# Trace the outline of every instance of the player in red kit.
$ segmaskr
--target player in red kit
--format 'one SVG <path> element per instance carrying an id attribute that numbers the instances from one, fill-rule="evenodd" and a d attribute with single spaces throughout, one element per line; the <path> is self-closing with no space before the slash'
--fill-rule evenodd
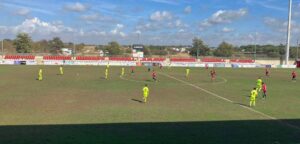
<path id="1" fill-rule="evenodd" d="M 292 80 L 295 81 L 297 76 L 296 72 L 294 70 L 292 73 Z"/>
<path id="2" fill-rule="evenodd" d="M 155 71 L 153 69 L 152 74 L 152 78 L 156 83 L 157 81 L 157 76 Z"/>
<path id="3" fill-rule="evenodd" d="M 265 76 L 268 77 L 269 77 L 269 69 L 267 67 L 265 70 Z"/>
<path id="4" fill-rule="evenodd" d="M 159 68 L 162 69 L 163 68 L 162 64 L 159 64 Z"/>
<path id="5" fill-rule="evenodd" d="M 265 83 L 263 81 L 262 86 L 263 95 L 262 98 L 265 99 L 266 99 L 267 93 L 267 87 Z"/>
<path id="6" fill-rule="evenodd" d="M 212 69 L 210 72 L 211 77 L 211 81 L 214 81 L 216 77 L 216 73 L 215 69 Z"/>
<path id="7" fill-rule="evenodd" d="M 205 69 L 208 69 L 208 64 L 205 64 Z"/>
<path id="8" fill-rule="evenodd" d="M 134 74 L 134 66 L 131 66 L 131 74 Z"/>

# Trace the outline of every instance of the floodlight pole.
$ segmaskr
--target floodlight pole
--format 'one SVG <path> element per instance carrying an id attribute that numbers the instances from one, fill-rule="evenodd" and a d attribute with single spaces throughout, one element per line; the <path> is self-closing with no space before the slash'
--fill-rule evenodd
<path id="1" fill-rule="evenodd" d="M 299 40 L 297 40 L 297 45 L 296 56 L 296 60 L 298 60 L 298 54 L 299 44 Z"/>
<path id="2" fill-rule="evenodd" d="M 73 46 L 73 56 L 74 58 L 75 54 L 76 45 L 74 41 Z"/>
<path id="3" fill-rule="evenodd" d="M 138 33 L 138 44 L 140 44 L 140 33 Z"/>
<path id="4" fill-rule="evenodd" d="M 1 46 L 2 44 L 1 50 L 2 48 L 2 57 L 4 57 L 4 39 L 2 39 L 2 43 Z"/>
<path id="5" fill-rule="evenodd" d="M 290 42 L 291 25 L 291 21 L 292 15 L 291 16 L 292 10 L 292 0 L 289 0 L 289 12 L 288 19 L 287 34 L 287 40 L 286 51 L 286 55 L 285 64 L 288 65 L 289 59 Z"/>
<path id="6" fill-rule="evenodd" d="M 257 47 L 257 46 L 256 39 L 257 41 L 256 34 L 257 33 L 256 31 L 254 38 L 254 60 L 256 61 Z"/>

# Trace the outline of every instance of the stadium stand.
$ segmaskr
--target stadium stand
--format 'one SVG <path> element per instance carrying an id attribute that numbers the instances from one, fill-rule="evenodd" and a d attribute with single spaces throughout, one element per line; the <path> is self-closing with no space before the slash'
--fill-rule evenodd
<path id="1" fill-rule="evenodd" d="M 195 62 L 198 60 L 194 58 L 171 58 L 170 61 L 173 62 Z"/>
<path id="2" fill-rule="evenodd" d="M 255 63 L 255 60 L 247 59 L 232 59 L 231 58 L 230 63 Z"/>
<path id="3" fill-rule="evenodd" d="M 162 62 L 166 60 L 165 58 L 142 58 L 141 61 L 144 62 Z"/>
<path id="4" fill-rule="evenodd" d="M 46 60 L 70 60 L 73 58 L 70 56 L 43 56 L 43 59 Z"/>
<path id="5" fill-rule="evenodd" d="M 109 60 L 112 61 L 134 61 L 134 58 L 130 57 L 109 57 Z"/>
<path id="6" fill-rule="evenodd" d="M 104 57 L 96 56 L 78 56 L 77 55 L 76 60 L 104 60 L 105 58 Z"/>
<path id="7" fill-rule="evenodd" d="M 202 62 L 206 62 L 217 63 L 225 63 L 225 59 L 217 58 L 205 58 L 201 59 Z"/>
<path id="8" fill-rule="evenodd" d="M 30 55 L 26 56 L 16 55 L 7 55 L 3 58 L 5 59 L 16 60 L 34 60 L 35 58 L 35 56 Z"/>

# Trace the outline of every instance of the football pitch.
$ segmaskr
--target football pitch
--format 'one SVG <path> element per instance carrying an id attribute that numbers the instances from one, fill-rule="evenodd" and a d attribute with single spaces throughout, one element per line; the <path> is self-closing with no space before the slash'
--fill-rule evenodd
<path id="1" fill-rule="evenodd" d="M 125 67 L 125 77 L 120 77 L 121 67 L 110 67 L 108 80 L 104 79 L 105 67 L 95 66 L 64 66 L 64 75 L 58 75 L 59 71 L 58 66 L 0 66 L 0 143 L 6 144 L 13 143 L 20 144 L 25 143 L 36 144 L 59 143 L 66 144 L 115 143 L 142 144 L 147 143 L 166 144 L 187 143 L 191 144 L 202 143 L 252 143 L 277 144 L 288 143 L 292 144 L 300 143 L 300 81 L 291 81 L 291 69 L 270 69 L 270 77 L 264 77 L 264 69 L 246 69 L 216 68 L 217 79 L 212 83 L 209 74 L 210 69 L 200 68 L 191 68 L 190 77 L 185 79 L 185 68 L 154 68 L 157 73 L 158 82 L 153 82 L 151 74 L 146 67 L 136 67 L 134 75 L 130 73 L 130 67 Z M 256 79 L 261 76 L 268 87 L 268 94 L 267 99 L 262 99 L 260 94 L 256 101 L 256 107 L 252 108 L 248 107 L 249 103 L 249 97 L 251 89 L 256 86 Z M 142 89 L 145 84 L 149 85 L 150 93 L 147 104 L 142 102 Z M 39 68 L 43 69 L 43 81 L 36 81 Z"/>

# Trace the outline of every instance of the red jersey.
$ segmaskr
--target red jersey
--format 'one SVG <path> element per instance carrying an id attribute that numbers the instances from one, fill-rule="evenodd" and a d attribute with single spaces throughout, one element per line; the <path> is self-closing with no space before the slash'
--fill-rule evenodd
<path id="1" fill-rule="evenodd" d="M 267 91 L 267 87 L 266 84 L 264 84 L 262 85 L 262 89 L 265 93 Z"/>
<path id="2" fill-rule="evenodd" d="M 294 77 L 296 77 L 296 72 L 294 70 L 292 73 L 293 78 Z"/>
<path id="3" fill-rule="evenodd" d="M 210 72 L 211 76 L 215 76 L 216 74 L 217 73 L 213 70 Z"/>
<path id="4" fill-rule="evenodd" d="M 156 77 L 156 73 L 154 72 L 152 72 L 152 77 Z"/>

